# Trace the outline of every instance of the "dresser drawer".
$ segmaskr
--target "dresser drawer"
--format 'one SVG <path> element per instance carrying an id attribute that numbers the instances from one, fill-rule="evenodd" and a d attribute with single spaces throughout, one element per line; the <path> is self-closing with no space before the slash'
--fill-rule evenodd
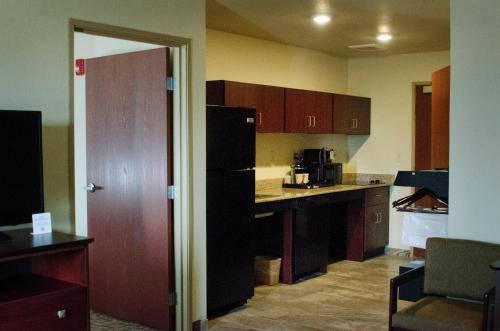
<path id="1" fill-rule="evenodd" d="M 389 201 L 389 188 L 387 187 L 375 187 L 377 188 L 372 188 L 366 189 L 366 203 L 368 206 L 381 204 L 388 203 Z"/>
<path id="2" fill-rule="evenodd" d="M 0 304 L 0 331 L 17 331 L 26 330 L 49 331 L 83 331 L 89 329 L 88 322 L 88 318 L 87 289 L 82 287 L 75 286 L 75 287 L 22 299 L 11 302 Z"/>

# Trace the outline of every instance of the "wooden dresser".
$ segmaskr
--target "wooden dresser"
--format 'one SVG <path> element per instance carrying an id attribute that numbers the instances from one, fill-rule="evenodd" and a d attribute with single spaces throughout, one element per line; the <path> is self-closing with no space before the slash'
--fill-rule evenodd
<path id="1" fill-rule="evenodd" d="M 88 245 L 93 239 L 55 232 L 48 234 L 34 236 L 30 234 L 31 229 L 3 232 L 13 239 L 6 241 L 0 241 L 0 331 L 21 330 L 32 330 L 43 331 L 47 330 L 70 331 L 90 330 L 88 279 Z"/>

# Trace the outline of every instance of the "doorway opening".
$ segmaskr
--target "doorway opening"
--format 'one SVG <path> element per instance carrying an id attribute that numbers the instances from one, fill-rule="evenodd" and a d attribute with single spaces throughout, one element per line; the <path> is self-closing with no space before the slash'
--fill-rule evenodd
<path id="1" fill-rule="evenodd" d="M 84 188 L 87 184 L 87 166 L 88 161 L 87 148 L 87 129 L 85 95 L 85 75 L 77 76 L 74 69 L 75 60 L 99 57 L 117 56 L 125 53 L 161 49 L 170 50 L 170 60 L 167 65 L 171 70 L 173 78 L 170 82 L 176 88 L 171 94 L 171 116 L 170 120 L 171 130 L 172 179 L 170 183 L 176 187 L 178 193 L 172 204 L 173 219 L 172 224 L 173 270 L 171 283 L 176 285 L 168 300 L 176 296 L 175 317 L 169 328 L 179 330 L 191 328 L 189 305 L 190 289 L 189 283 L 190 261 L 189 257 L 190 237 L 190 204 L 189 197 L 191 184 L 189 174 L 185 169 L 190 169 L 189 147 L 189 128 L 188 121 L 189 111 L 188 94 L 189 90 L 188 65 L 190 40 L 186 39 L 77 20 L 70 20 L 70 101 L 72 108 L 73 137 L 74 175 L 75 213 L 76 233 L 80 235 L 88 235 L 87 192 Z"/>

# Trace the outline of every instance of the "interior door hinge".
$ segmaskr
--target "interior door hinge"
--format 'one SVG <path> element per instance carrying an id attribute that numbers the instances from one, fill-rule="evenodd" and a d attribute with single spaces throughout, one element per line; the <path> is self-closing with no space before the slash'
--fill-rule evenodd
<path id="1" fill-rule="evenodd" d="M 176 186 L 172 185 L 171 185 L 167 187 L 167 198 L 171 200 L 174 200 L 177 196 L 177 190 Z"/>
<path id="2" fill-rule="evenodd" d="M 175 89 L 175 80 L 173 76 L 169 77 L 167 77 L 167 90 L 170 91 L 174 91 Z"/>
<path id="3" fill-rule="evenodd" d="M 174 306 L 176 306 L 178 303 L 177 297 L 177 293 L 175 292 L 171 292 L 169 295 L 169 305 Z"/>

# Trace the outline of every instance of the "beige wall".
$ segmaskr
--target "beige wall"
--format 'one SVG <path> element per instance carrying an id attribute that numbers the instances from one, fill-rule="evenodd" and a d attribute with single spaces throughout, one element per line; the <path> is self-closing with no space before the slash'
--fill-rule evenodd
<path id="1" fill-rule="evenodd" d="M 0 14 L 0 39 L 2 43 L 0 53 L 0 109 L 35 109 L 43 111 L 44 174 L 46 210 L 51 212 L 55 229 L 69 232 L 74 230 L 73 207 L 73 193 L 70 186 L 72 156 L 70 156 L 70 127 L 71 123 L 69 74 L 69 18 L 73 18 L 188 38 L 192 39 L 191 67 L 192 89 L 190 96 L 193 108 L 192 118 L 193 192 L 193 214 L 195 231 L 192 238 L 195 244 L 191 253 L 194 259 L 193 292 L 193 318 L 206 318 L 205 307 L 205 198 L 205 151 L 205 114 L 204 110 L 205 100 L 204 84 L 205 76 L 205 1 L 195 0 L 178 1 L 170 0 L 159 1 L 147 0 L 85 0 L 59 0 L 43 1 L 21 0 L 2 0 Z"/>
<path id="2" fill-rule="evenodd" d="M 413 123 L 412 82 L 431 81 L 432 72 L 450 64 L 450 53 L 446 52 L 421 53 L 379 57 L 350 59 L 348 65 L 348 88 L 349 94 L 371 97 L 371 136 L 348 136 L 348 155 L 349 161 L 345 171 L 368 173 L 396 174 L 398 170 L 413 170 Z M 389 247 L 400 248 L 402 215 L 391 210 L 390 225 L 390 236 Z M 411 193 L 409 189 L 394 187 L 391 193 L 391 201 Z"/>
<path id="3" fill-rule="evenodd" d="M 499 88 L 500 84 L 500 40 L 499 36 L 500 26 L 500 2 L 496 0 L 470 1 L 463 0 L 453 0 L 451 4 L 451 102 L 450 125 L 450 197 L 449 236 L 500 243 L 500 211 L 497 207 L 500 187 L 500 176 L 499 172 L 500 156 L 499 148 L 500 132 L 499 128 L 500 116 Z"/>
<path id="4" fill-rule="evenodd" d="M 324 53 L 224 32 L 207 29 L 207 48 L 206 73 L 207 80 L 221 79 L 314 90 L 343 93 L 347 91 L 347 60 L 330 56 Z M 347 162 L 346 137 L 341 135 L 271 134 L 257 134 L 256 175 L 257 179 L 282 177 L 289 169 L 294 151 L 299 151 L 304 148 L 331 147 L 336 148 L 339 162 Z"/>

